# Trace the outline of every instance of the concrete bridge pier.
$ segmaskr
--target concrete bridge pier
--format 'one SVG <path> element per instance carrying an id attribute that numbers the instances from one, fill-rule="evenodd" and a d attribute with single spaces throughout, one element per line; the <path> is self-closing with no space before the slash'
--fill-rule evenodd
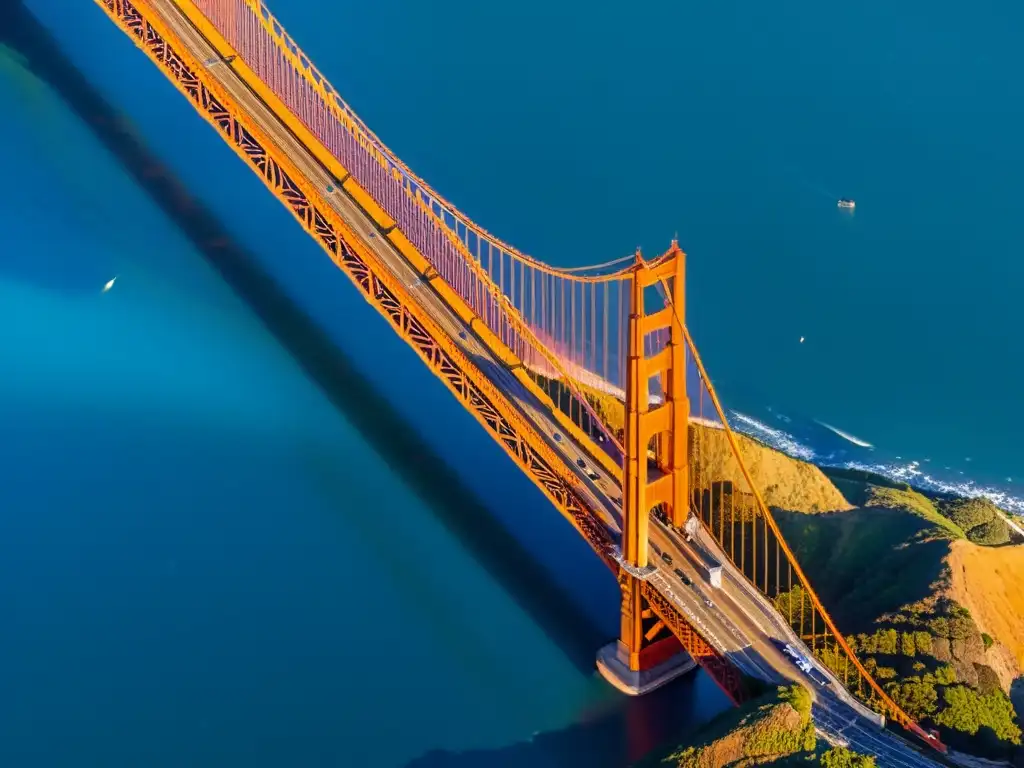
<path id="1" fill-rule="evenodd" d="M 608 644 L 600 649 L 597 655 L 597 668 L 606 681 L 625 694 L 632 696 L 639 696 L 650 692 L 696 668 L 697 664 L 683 649 L 675 637 L 667 637 L 644 649 L 637 670 L 631 669 L 629 647 L 620 640 Z"/>

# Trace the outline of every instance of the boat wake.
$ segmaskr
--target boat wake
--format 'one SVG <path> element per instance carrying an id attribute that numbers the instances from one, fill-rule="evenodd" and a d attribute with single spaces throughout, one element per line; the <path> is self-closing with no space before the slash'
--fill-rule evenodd
<path id="1" fill-rule="evenodd" d="M 746 414 L 733 410 L 729 412 L 730 425 L 736 430 L 794 458 L 826 467 L 860 470 L 879 475 L 895 482 L 903 482 L 923 491 L 969 498 L 986 498 L 1004 510 L 1017 515 L 1024 515 L 1024 497 L 1019 484 L 1006 477 L 1007 485 L 983 482 L 964 476 L 963 472 L 947 468 L 948 474 L 932 469 L 922 469 L 920 461 L 904 459 L 898 456 L 887 458 L 872 444 L 824 422 L 791 418 L 768 408 L 770 414 L 787 426 L 786 430 L 775 427 Z M 847 442 L 839 445 L 829 434 L 836 436 Z"/>
<path id="2" fill-rule="evenodd" d="M 874 446 L 870 443 L 854 436 L 826 423 L 817 420 L 816 423 L 841 437 L 858 446 L 866 448 L 873 448 Z"/>

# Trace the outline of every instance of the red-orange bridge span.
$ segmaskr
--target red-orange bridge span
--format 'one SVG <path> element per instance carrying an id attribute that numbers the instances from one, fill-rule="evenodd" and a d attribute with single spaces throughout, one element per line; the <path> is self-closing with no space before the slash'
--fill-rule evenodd
<path id="1" fill-rule="evenodd" d="M 751 695 L 753 678 L 771 683 L 801 677 L 776 647 L 786 643 L 803 651 L 832 682 L 835 693 L 818 695 L 871 720 L 876 713 L 904 726 L 928 745 L 944 749 L 893 701 L 856 658 L 795 559 L 750 472 L 685 324 L 685 256 L 676 243 L 652 261 L 637 254 L 585 268 L 555 268 L 516 250 L 474 223 L 411 171 L 353 112 L 260 0 L 96 0 L 281 201 L 394 328 L 582 535 L 616 575 L 622 590 L 622 630 L 602 669 L 618 686 L 640 692 L 685 649 L 737 704 Z M 724 585 L 707 581 L 707 564 L 717 559 L 726 574 Z"/>

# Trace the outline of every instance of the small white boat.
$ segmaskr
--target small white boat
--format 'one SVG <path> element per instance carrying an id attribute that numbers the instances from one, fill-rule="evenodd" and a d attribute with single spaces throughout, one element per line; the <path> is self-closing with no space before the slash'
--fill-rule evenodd
<path id="1" fill-rule="evenodd" d="M 838 203 L 838 207 L 841 208 L 854 209 L 856 204 L 853 199 L 839 199 Z"/>

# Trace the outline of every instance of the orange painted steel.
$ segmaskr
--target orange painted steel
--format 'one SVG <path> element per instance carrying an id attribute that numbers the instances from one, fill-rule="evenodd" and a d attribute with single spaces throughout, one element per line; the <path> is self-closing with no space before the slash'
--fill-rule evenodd
<path id="1" fill-rule="evenodd" d="M 682 309 L 685 292 L 685 255 L 674 241 L 668 252 L 649 265 L 637 251 L 632 271 L 625 404 L 625 441 L 622 513 L 622 555 L 624 562 L 639 574 L 648 570 L 650 512 L 656 506 L 669 506 L 673 521 L 681 526 L 688 514 L 690 498 L 687 453 L 689 406 L 686 387 L 686 350 L 682 315 L 663 311 L 647 314 L 644 289 L 657 284 L 666 274 L 670 276 L 675 308 Z M 633 672 L 644 668 L 645 652 L 658 639 L 645 624 L 645 605 L 654 610 L 650 598 L 644 596 L 642 578 L 625 571 L 619 576 L 622 594 L 619 647 L 622 659 Z M 645 340 L 651 333 L 670 328 L 669 344 L 649 357 Z M 664 401 L 651 410 L 649 382 L 654 375 L 665 379 Z M 657 442 L 656 459 L 662 476 L 649 483 L 649 446 L 653 440 Z"/>
<path id="2" fill-rule="evenodd" d="M 623 559 L 634 569 L 646 566 L 646 509 L 649 500 L 670 506 L 677 525 L 686 504 L 679 502 L 693 489 L 691 506 L 711 533 L 725 549 L 724 500 L 728 495 L 731 538 L 736 537 L 736 482 L 719 481 L 717 518 L 714 508 L 716 481 L 691 483 L 687 440 L 688 402 L 683 341 L 700 375 L 699 400 L 707 393 L 753 502 L 748 521 L 740 498 L 740 550 L 730 538 L 729 553 L 746 578 L 764 594 L 778 600 L 785 594 L 792 626 L 794 594 L 800 601 L 799 637 L 818 651 L 841 658 L 845 686 L 851 664 L 859 686 L 867 684 L 869 703 L 934 746 L 944 750 L 898 707 L 859 662 L 821 603 L 791 551 L 745 465 L 728 421 L 682 319 L 684 257 L 676 244 L 661 258 L 591 276 L 546 267 L 499 242 L 498 283 L 490 263 L 484 272 L 481 257 L 469 254 L 469 237 L 458 241 L 434 205 L 440 198 L 422 183 L 415 196 L 423 213 L 461 259 L 463 272 L 474 276 L 476 289 L 487 291 L 489 304 L 476 302 L 449 279 L 443 279 L 372 196 L 325 149 L 242 60 L 233 58 L 232 67 L 330 172 L 444 300 L 558 417 L 559 408 L 525 371 L 523 349 L 532 349 L 568 385 L 581 413 L 588 404 L 581 387 L 596 382 L 573 356 L 579 339 L 583 348 L 596 343 L 598 285 L 618 285 L 620 315 L 625 291 L 630 295 L 629 376 L 624 375 L 627 455 L 640 463 L 625 470 Z M 611 537 L 582 498 L 576 477 L 500 390 L 484 376 L 333 211 L 283 153 L 189 54 L 145 0 L 97 0 L 189 99 L 347 273 L 435 373 L 488 430 L 614 570 Z M 649 583 L 619 569 L 623 593 L 623 630 L 638 661 L 664 630 L 670 630 L 736 702 L 744 696 L 738 673 Z M 510 284 L 503 279 L 506 254 L 561 281 L 548 286 L 542 279 L 541 329 L 548 296 L 551 320 L 570 354 L 551 354 L 535 323 L 523 320 L 526 271 L 510 259 Z M 663 478 L 646 484 L 646 438 L 668 432 L 666 444 L 659 440 L 656 452 Z M 201 13 L 197 28 L 223 56 L 237 56 Z M 656 283 L 665 289 L 666 307 L 645 314 L 643 289 Z M 393 167 L 409 173 L 348 110 L 347 118 Z M 652 410 L 647 395 L 647 377 L 662 373 L 661 404 Z M 285 44 L 285 54 L 295 60 L 302 78 L 315 71 L 294 44 Z M 257 10 L 279 40 L 290 40 L 257 0 L 243 0 Z M 565 427 L 578 442 L 595 449 L 579 418 Z M 607 363 L 609 295 L 606 291 L 603 334 Z M 480 306 L 499 312 L 499 322 L 489 322 L 480 315 Z M 788 591 L 781 592 L 781 565 L 788 567 Z M 178 9 L 195 7 L 190 0 L 173 0 Z M 426 202 L 421 191 L 427 189 L 434 199 Z M 806 627 L 805 605 L 809 605 L 810 627 Z M 749 522 L 752 547 L 745 545 Z M 520 304 L 515 303 L 517 273 Z M 562 323 L 553 322 L 557 307 Z"/>
<path id="3" fill-rule="evenodd" d="M 145 0 L 95 0 L 108 15 L 157 66 L 285 206 L 399 334 L 580 533 L 611 570 L 622 572 L 614 559 L 614 540 L 584 499 L 576 477 L 523 416 L 432 319 L 372 251 L 366 247 L 287 156 L 203 66 L 188 53 L 188 48 Z M 671 632 L 690 655 L 702 665 L 735 703 L 746 698 L 738 673 L 721 654 L 690 625 L 669 602 L 649 590 L 642 595 L 664 629 Z"/>
<path id="4" fill-rule="evenodd" d="M 558 268 L 527 255 L 488 232 L 445 199 L 386 146 L 358 116 L 290 36 L 265 3 L 260 0 L 238 0 L 250 9 L 254 18 L 277 44 L 283 56 L 332 111 L 341 123 L 356 136 L 361 144 L 371 147 L 379 163 L 399 169 L 412 180 L 419 189 L 443 210 L 441 217 L 449 216 L 470 232 L 478 234 L 481 240 L 489 243 L 517 260 L 550 274 L 571 276 L 578 279 L 610 280 L 628 271 L 632 265 L 632 255 L 590 266 L 570 268 Z M 205 5 L 211 16 L 224 12 L 221 8 L 228 6 L 221 0 L 200 0 L 194 3 L 197 7 Z M 583 271 L 610 267 L 619 267 L 592 278 L 578 274 Z M 225 28 L 224 20 L 218 26 Z"/>
<path id="5" fill-rule="evenodd" d="M 612 475 L 618 477 L 622 466 L 568 414 L 554 404 L 549 393 L 541 388 L 530 374 L 530 370 L 547 365 L 558 380 L 565 381 L 577 406 L 577 414 L 588 413 L 591 419 L 598 420 L 575 378 L 566 369 L 566 363 L 551 351 L 470 253 L 461 241 L 451 239 L 452 245 L 462 256 L 466 265 L 502 313 L 501 324 L 507 324 L 526 344 L 525 348 L 514 351 L 470 305 L 436 271 L 366 191 L 336 157 L 260 78 L 196 3 L 191 0 L 175 0 L 174 4 L 213 47 L 223 59 L 230 60 L 237 74 L 281 120 L 322 165 L 330 171 L 368 216 L 372 219 L 416 270 L 425 275 L 459 316 L 533 394 L 544 403 L 566 431 L 597 461 Z M 621 450 L 612 430 L 604 430 L 609 443 Z M 418 203 L 425 216 L 434 215 L 418 198 Z M 438 229 L 446 237 L 451 238 L 451 233 L 446 226 Z M 535 358 L 532 362 L 523 359 L 531 356 Z"/>
<path id="6" fill-rule="evenodd" d="M 612 349 L 611 336 L 622 335 L 631 269 L 624 258 L 585 268 L 555 269 L 498 241 L 456 210 L 405 165 L 362 122 L 285 31 L 264 3 L 253 0 L 174 0 L 177 6 L 260 96 L 302 141 L 412 263 L 425 260 L 437 269 L 433 279 L 446 282 L 449 294 L 460 297 L 457 306 L 475 315 L 474 329 L 503 361 L 512 356 L 523 365 L 512 367 L 525 386 L 550 405 L 564 427 L 611 475 L 619 474 L 622 446 L 614 426 L 605 423 L 587 392 L 615 392 L 624 388 L 622 349 Z"/>

